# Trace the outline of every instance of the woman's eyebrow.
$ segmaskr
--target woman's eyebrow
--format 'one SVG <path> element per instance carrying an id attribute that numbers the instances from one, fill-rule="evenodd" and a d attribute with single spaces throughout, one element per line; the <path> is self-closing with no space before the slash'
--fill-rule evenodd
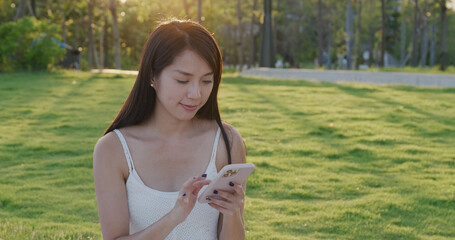
<path id="1" fill-rule="evenodd" d="M 193 74 L 183 71 L 179 70 L 173 70 L 175 71 L 182 74 L 186 76 L 193 76 Z M 213 75 L 213 72 L 209 72 L 205 74 L 202 76 L 206 76 Z"/>

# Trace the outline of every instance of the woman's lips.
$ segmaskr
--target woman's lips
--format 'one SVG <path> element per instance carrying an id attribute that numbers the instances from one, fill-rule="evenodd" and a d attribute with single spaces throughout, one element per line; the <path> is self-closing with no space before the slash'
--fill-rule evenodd
<path id="1" fill-rule="evenodd" d="M 197 109 L 197 105 L 189 105 L 181 104 L 184 109 L 188 111 L 193 111 Z"/>

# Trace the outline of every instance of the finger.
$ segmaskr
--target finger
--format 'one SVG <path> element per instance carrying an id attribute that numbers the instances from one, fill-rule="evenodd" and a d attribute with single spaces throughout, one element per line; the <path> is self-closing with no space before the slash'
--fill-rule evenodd
<path id="1" fill-rule="evenodd" d="M 235 198 L 234 194 L 232 193 L 221 190 L 215 190 L 214 189 L 213 194 L 214 195 L 208 196 L 213 199 L 219 198 L 217 199 L 223 200 L 228 202 L 232 202 Z"/>
<path id="2" fill-rule="evenodd" d="M 210 184 L 211 180 L 200 180 L 202 181 L 197 181 L 193 183 L 193 187 L 196 188 L 201 188 L 205 185 L 206 185 Z"/>
<path id="3" fill-rule="evenodd" d="M 228 209 L 222 207 L 213 203 L 209 203 L 209 207 L 210 206 L 222 213 L 222 214 L 227 215 L 231 215 L 234 213 Z"/>
<path id="4" fill-rule="evenodd" d="M 195 177 L 197 176 L 190 178 L 183 184 L 181 190 L 180 189 L 180 194 L 181 196 L 184 192 L 188 193 L 191 193 L 194 189 L 193 184 L 198 181 L 205 180 L 205 177 Z"/>
<path id="5" fill-rule="evenodd" d="M 230 209 L 234 207 L 233 206 L 232 202 L 228 201 L 224 200 L 226 199 L 221 199 L 214 197 L 209 197 L 210 200 L 208 201 L 211 203 L 219 206 L 226 209 Z"/>
<path id="6" fill-rule="evenodd" d="M 203 186 L 207 185 L 212 181 L 210 180 L 202 180 L 204 181 L 200 181 L 193 183 L 193 188 L 192 193 L 197 196 L 199 192 L 202 188 Z"/>

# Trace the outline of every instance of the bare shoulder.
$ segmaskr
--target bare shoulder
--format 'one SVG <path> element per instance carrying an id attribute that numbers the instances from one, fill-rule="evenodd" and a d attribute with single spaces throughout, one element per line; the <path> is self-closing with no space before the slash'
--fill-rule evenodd
<path id="1" fill-rule="evenodd" d="M 126 171 L 128 169 L 124 155 L 122 146 L 120 141 L 116 133 L 112 131 L 101 137 L 96 144 L 94 148 L 93 157 L 93 164 L 95 173 L 96 173 L 96 170 L 102 170 L 100 169 L 95 169 L 96 167 L 100 167 L 105 170 L 114 171 L 120 171 L 124 176 L 124 172 L 126 166 Z"/>
<path id="2" fill-rule="evenodd" d="M 232 163 L 245 163 L 246 161 L 246 149 L 243 138 L 242 137 L 240 133 L 235 127 L 230 124 L 223 122 L 223 126 L 226 131 L 227 136 L 228 136 L 231 154 L 231 157 Z"/>
<path id="3" fill-rule="evenodd" d="M 129 227 L 129 215 L 127 202 L 125 180 L 128 173 L 128 166 L 123 151 L 122 145 L 115 132 L 110 132 L 99 139 L 94 148 L 93 159 L 93 167 L 95 187 L 100 224 L 104 239 L 113 239 L 119 236 L 128 235 Z"/>

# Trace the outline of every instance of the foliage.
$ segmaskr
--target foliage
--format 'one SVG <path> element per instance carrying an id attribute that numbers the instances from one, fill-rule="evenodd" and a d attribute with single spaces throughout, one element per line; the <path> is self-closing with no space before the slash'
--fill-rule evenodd
<path id="1" fill-rule="evenodd" d="M 223 119 L 236 127 L 244 138 L 248 151 L 247 161 L 256 164 L 256 169 L 248 179 L 245 215 L 246 239 L 281 239 L 285 240 L 320 239 L 455 239 L 455 203 L 455 150 L 455 89 L 426 88 L 398 86 L 379 86 L 359 84 L 339 84 L 255 78 L 241 78 L 235 73 L 226 73 L 223 78 L 219 94 L 219 103 Z M 93 147 L 118 112 L 128 95 L 136 77 L 123 75 L 64 72 L 60 73 L 18 73 L 1 75 L 0 100 L 2 104 L 0 146 L 0 238 L 10 240 L 21 239 L 101 239 L 93 180 L 92 159 Z"/>
<path id="2" fill-rule="evenodd" d="M 59 61 L 66 51 L 59 46 L 53 39 L 60 38 L 55 34 L 56 30 L 56 26 L 47 22 L 46 20 L 40 21 L 34 18 L 27 17 L 15 22 L 10 22 L 0 25 L 0 42 L 2 43 L 0 46 L 0 71 L 36 70 L 46 70 L 55 63 Z"/>
<path id="3" fill-rule="evenodd" d="M 313 63 L 318 56 L 318 28 L 322 28 L 322 36 L 323 55 L 332 57 L 332 68 L 342 68 L 343 57 L 346 53 L 346 12 L 347 0 L 322 0 L 322 21 L 318 20 L 318 0 L 282 0 L 272 2 L 272 17 L 276 58 L 284 60 L 286 66 L 301 67 L 308 63 Z M 241 24 L 238 19 L 237 1 L 219 0 L 202 0 L 202 24 L 212 32 L 220 44 L 224 57 L 224 64 L 233 66 L 239 63 L 239 40 L 243 42 L 244 64 L 251 58 L 257 63 L 260 55 L 261 33 L 263 18 L 263 1 L 257 0 L 241 0 Z M 198 0 L 171 0 L 165 1 L 115 0 L 120 38 L 122 60 L 123 68 L 136 69 L 140 60 L 142 48 L 149 34 L 159 21 L 173 17 L 197 20 L 198 12 Z M 426 61 L 426 66 L 433 67 L 432 64 L 440 64 L 441 40 L 441 11 L 439 1 L 417 0 L 419 6 L 417 24 L 414 23 L 414 0 L 386 0 L 387 53 L 398 60 L 412 51 L 412 39 L 417 38 L 418 56 L 421 54 L 424 35 L 431 41 L 433 34 L 430 30 L 435 27 L 435 48 L 428 47 L 428 52 L 433 51 L 435 62 Z M 88 1 L 47 0 L 36 1 L 36 15 L 39 20 L 46 19 L 60 26 L 56 32 L 62 37 L 66 31 L 66 42 L 76 48 L 81 47 L 85 53 L 88 49 Z M 381 45 L 381 13 L 380 0 L 352 0 L 354 11 L 354 43 L 353 60 L 363 64 L 371 63 L 373 68 L 377 64 Z M 112 23 L 112 16 L 108 8 L 110 0 L 96 0 L 93 22 L 93 28 L 95 39 L 95 47 L 100 57 L 100 37 L 103 36 L 104 66 L 111 69 L 114 64 L 114 53 Z M 453 9 L 448 9 L 447 45 L 449 65 L 455 65 L 455 17 Z M 21 0 L 0 0 L 0 23 L 14 18 L 14 13 Z M 363 60 L 357 53 L 371 52 L 370 61 Z M 332 37 L 332 45 L 329 51 L 329 32 Z M 415 25 L 418 29 L 418 36 L 413 36 Z M 360 21 L 362 29 L 358 32 L 357 26 Z M 422 34 L 426 23 L 427 34 Z M 250 32 L 251 28 L 254 29 L 252 38 Z M 88 58 L 87 53 L 81 58 Z M 359 13 L 361 4 L 363 12 Z M 406 65 L 411 65 L 409 59 Z M 252 7 L 256 1 L 256 8 Z M 241 32 L 239 26 L 243 27 Z M 240 32 L 244 33 L 239 37 Z"/>

